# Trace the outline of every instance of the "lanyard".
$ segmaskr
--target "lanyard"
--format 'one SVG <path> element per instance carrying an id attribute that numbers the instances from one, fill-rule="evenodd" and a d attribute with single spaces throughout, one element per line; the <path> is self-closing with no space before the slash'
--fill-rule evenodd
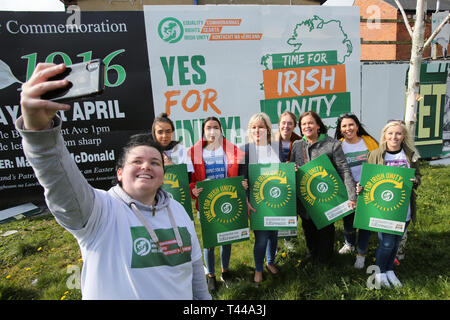
<path id="1" fill-rule="evenodd" d="M 160 245 L 159 240 L 155 232 L 151 226 L 149 222 L 143 215 L 137 207 L 135 203 L 132 202 L 130 205 L 132 210 L 147 230 L 151 238 L 156 245 L 157 245 L 158 249 L 162 249 Z M 169 217 L 176 240 L 181 253 L 184 251 L 183 248 L 183 243 L 177 226 L 172 212 L 169 205 L 168 207 L 167 205 L 168 213 Z"/>

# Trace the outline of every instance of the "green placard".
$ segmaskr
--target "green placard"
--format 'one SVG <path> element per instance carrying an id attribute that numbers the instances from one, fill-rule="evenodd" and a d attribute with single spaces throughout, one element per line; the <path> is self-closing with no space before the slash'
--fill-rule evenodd
<path id="1" fill-rule="evenodd" d="M 363 191 L 358 197 L 356 212 L 354 222 L 354 227 L 357 228 L 400 235 L 404 232 L 405 226 L 412 188 L 412 181 L 415 171 L 414 169 L 393 167 L 389 166 L 363 163 L 360 185 L 363 186 Z"/>
<path id="2" fill-rule="evenodd" d="M 347 190 L 339 175 L 326 154 L 324 154 L 297 169 L 297 195 L 306 209 L 317 228 L 320 229 L 344 217 L 353 211 L 349 205 Z"/>
<path id="3" fill-rule="evenodd" d="M 173 198 L 179 202 L 185 209 L 191 219 L 194 220 L 192 210 L 192 206 L 190 194 L 189 183 L 186 164 L 179 164 L 177 165 L 171 165 L 165 166 L 164 183 L 162 187 L 163 189 L 171 194 Z"/>
<path id="4" fill-rule="evenodd" d="M 257 211 L 251 214 L 250 225 L 252 230 L 296 230 L 297 226 L 297 216 L 295 192 L 295 168 L 294 163 L 277 163 L 273 164 L 249 164 L 249 173 L 250 203 Z"/>
<path id="5" fill-rule="evenodd" d="M 243 176 L 229 178 L 212 180 L 205 180 L 197 183 L 196 186 L 203 189 L 198 198 L 203 245 L 204 249 L 220 245 L 224 245 L 249 239 L 248 216 L 247 210 L 246 193 L 242 184 Z"/>

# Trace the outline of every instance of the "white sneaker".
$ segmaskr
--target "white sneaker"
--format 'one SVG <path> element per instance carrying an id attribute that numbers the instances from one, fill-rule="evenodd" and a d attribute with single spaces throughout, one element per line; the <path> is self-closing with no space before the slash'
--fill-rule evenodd
<path id="1" fill-rule="evenodd" d="M 386 272 L 387 278 L 388 279 L 390 283 L 396 287 L 402 287 L 402 285 L 398 278 L 396 277 L 395 273 L 391 270 Z"/>
<path id="2" fill-rule="evenodd" d="M 345 254 L 353 252 L 355 249 L 355 247 L 346 243 L 345 243 L 343 247 L 339 250 L 339 254 Z"/>
<path id="3" fill-rule="evenodd" d="M 356 258 L 355 265 L 354 263 L 354 268 L 359 269 L 365 268 L 364 267 L 365 259 L 365 256 L 357 255 Z"/>
<path id="4" fill-rule="evenodd" d="M 390 286 L 386 273 L 379 273 L 375 274 L 375 279 L 376 283 L 380 285 L 380 287 L 383 287 L 390 288 Z"/>

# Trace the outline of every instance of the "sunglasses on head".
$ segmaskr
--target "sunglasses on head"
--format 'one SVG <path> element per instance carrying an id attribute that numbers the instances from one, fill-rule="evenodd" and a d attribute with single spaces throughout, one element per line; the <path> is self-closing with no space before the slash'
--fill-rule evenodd
<path id="1" fill-rule="evenodd" d="M 404 120 L 401 120 L 391 119 L 387 121 L 387 123 L 398 122 L 402 124 L 403 125 L 405 125 L 406 124 Z"/>
<path id="2" fill-rule="evenodd" d="M 340 118 L 348 117 L 353 116 L 355 116 L 355 114 L 351 112 L 347 112 L 347 113 L 340 114 L 339 117 Z"/>

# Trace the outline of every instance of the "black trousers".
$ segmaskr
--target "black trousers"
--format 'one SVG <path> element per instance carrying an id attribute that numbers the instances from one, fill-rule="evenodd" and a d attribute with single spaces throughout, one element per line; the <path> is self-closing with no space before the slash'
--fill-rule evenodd
<path id="1" fill-rule="evenodd" d="M 307 246 L 310 253 L 313 259 L 320 263 L 327 264 L 330 262 L 334 252 L 334 248 L 335 228 L 333 223 L 319 230 L 317 229 L 315 225 L 311 219 L 302 218 L 302 225 L 304 232 Z"/>

